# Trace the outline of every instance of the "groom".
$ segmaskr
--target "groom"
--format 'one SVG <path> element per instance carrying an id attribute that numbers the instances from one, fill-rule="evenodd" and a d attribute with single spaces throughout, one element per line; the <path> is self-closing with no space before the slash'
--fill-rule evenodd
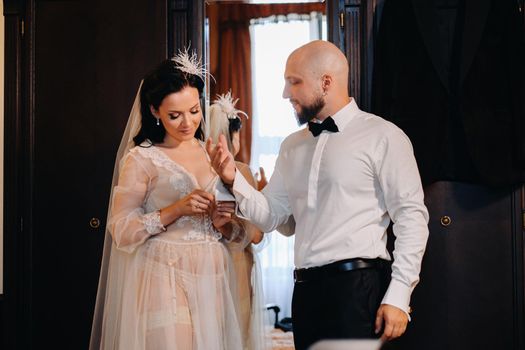
<path id="1" fill-rule="evenodd" d="M 286 61 L 284 96 L 291 102 L 300 124 L 308 123 L 308 127 L 292 134 L 283 141 L 272 178 L 261 193 L 252 188 L 237 170 L 223 138 L 213 149 L 209 140 L 206 146 L 214 168 L 235 196 L 241 214 L 267 233 L 287 221 L 291 214 L 295 219 L 295 282 L 292 306 L 295 345 L 297 349 L 305 349 L 318 340 L 330 338 L 371 338 L 381 336 L 384 341 L 404 334 L 409 318 L 410 296 L 419 279 L 420 267 L 428 236 L 428 213 L 423 201 L 423 190 L 410 141 L 400 129 L 379 117 L 360 110 L 353 98 L 348 96 L 348 63 L 343 53 L 333 44 L 323 41 L 314 41 L 295 50 Z M 391 220 L 394 224 L 393 229 L 397 237 L 390 281 L 383 279 L 384 268 L 391 259 L 386 247 L 386 230 Z"/>

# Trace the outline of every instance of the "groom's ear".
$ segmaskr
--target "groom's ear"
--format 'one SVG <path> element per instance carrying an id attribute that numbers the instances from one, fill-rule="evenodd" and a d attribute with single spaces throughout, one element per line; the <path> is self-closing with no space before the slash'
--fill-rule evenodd
<path id="1" fill-rule="evenodd" d="M 331 88 L 333 79 L 330 75 L 325 74 L 325 75 L 322 76 L 321 81 L 321 87 L 324 95 L 326 95 L 327 91 Z"/>

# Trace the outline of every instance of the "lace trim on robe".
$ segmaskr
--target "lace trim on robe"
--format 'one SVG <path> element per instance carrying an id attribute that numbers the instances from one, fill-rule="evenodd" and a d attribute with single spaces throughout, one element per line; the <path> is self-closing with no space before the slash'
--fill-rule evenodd
<path id="1" fill-rule="evenodd" d="M 147 232 L 153 235 L 162 232 L 166 231 L 166 228 L 162 225 L 160 215 L 160 210 L 156 210 L 156 211 L 146 214 L 144 214 L 142 220 Z"/>

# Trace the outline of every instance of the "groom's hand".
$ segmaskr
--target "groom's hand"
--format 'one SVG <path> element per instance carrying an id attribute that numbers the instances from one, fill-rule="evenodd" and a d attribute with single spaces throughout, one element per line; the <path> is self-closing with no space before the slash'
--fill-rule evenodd
<path id="1" fill-rule="evenodd" d="M 215 147 L 212 146 L 212 140 L 208 139 L 206 143 L 206 150 L 209 155 L 211 160 L 211 164 L 214 169 L 221 178 L 224 183 L 228 185 L 232 185 L 235 177 L 236 168 L 234 159 L 233 155 L 229 152 L 225 136 L 221 134 L 219 137 L 219 141 Z"/>
<path id="2" fill-rule="evenodd" d="M 382 341 L 392 340 L 400 336 L 405 332 L 407 325 L 408 321 L 408 317 L 406 313 L 402 310 L 394 306 L 386 304 L 382 304 L 378 309 L 375 323 L 375 333 L 378 334 L 383 327 L 383 333 L 381 337 Z M 384 321 L 384 328 L 383 326 Z"/>

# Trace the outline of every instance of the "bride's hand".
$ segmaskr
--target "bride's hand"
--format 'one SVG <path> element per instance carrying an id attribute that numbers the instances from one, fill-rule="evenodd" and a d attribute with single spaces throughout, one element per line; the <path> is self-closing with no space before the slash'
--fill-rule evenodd
<path id="1" fill-rule="evenodd" d="M 212 208 L 212 212 L 211 216 L 213 225 L 217 230 L 221 231 L 226 228 L 224 226 L 231 221 L 235 211 L 235 202 L 231 201 L 222 201 L 216 203 Z"/>
<path id="2" fill-rule="evenodd" d="M 213 195 L 205 191 L 198 189 L 196 189 L 179 201 L 177 204 L 179 211 L 180 216 L 186 216 L 197 215 L 206 213 L 210 212 L 214 199 Z"/>

